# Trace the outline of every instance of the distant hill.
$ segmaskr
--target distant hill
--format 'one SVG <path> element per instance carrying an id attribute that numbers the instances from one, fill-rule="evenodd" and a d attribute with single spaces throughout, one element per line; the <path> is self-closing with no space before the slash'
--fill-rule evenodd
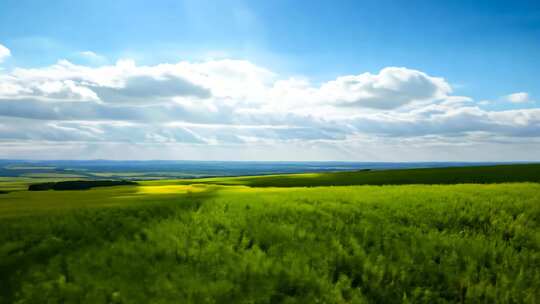
<path id="1" fill-rule="evenodd" d="M 187 184 L 195 182 L 202 183 L 228 185 L 245 185 L 255 187 L 284 187 L 364 185 L 390 185 L 413 184 L 445 184 L 527 182 L 540 182 L 540 164 L 515 164 L 513 165 L 479 166 L 411 169 L 381 170 L 366 170 L 343 172 L 315 173 L 255 176 L 222 178 L 214 178 L 179 181 Z"/>

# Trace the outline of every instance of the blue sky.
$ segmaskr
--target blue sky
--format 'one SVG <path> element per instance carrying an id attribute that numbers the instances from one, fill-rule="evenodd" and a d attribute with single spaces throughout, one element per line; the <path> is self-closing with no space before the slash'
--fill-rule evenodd
<path id="1" fill-rule="evenodd" d="M 250 106 L 239 111 L 243 105 L 254 100 L 275 104 L 267 94 L 232 94 L 231 88 L 220 96 L 226 79 L 211 83 L 198 83 L 200 77 L 180 69 L 172 70 L 156 69 L 150 76 L 138 69 L 107 84 L 87 79 L 79 84 L 82 75 L 73 78 L 48 75 L 48 80 L 36 79 L 36 70 L 49 71 L 63 58 L 76 67 L 64 68 L 72 74 L 81 67 L 93 69 L 117 66 L 118 61 L 132 60 L 135 65 L 157 67 L 161 64 L 220 62 L 231 60 L 250 63 L 252 67 L 229 62 L 226 68 L 259 77 L 254 86 L 261 84 L 276 99 L 276 81 L 294 78 L 310 82 L 301 94 L 289 88 L 282 100 L 309 98 L 330 100 L 339 94 L 343 100 L 330 102 L 323 106 L 329 107 L 344 100 L 356 106 L 361 98 L 368 109 L 361 108 L 347 119 L 370 116 L 371 120 L 380 120 L 380 116 L 393 117 L 392 126 L 398 121 L 420 119 L 400 116 L 421 111 L 409 106 L 420 101 L 425 113 L 428 98 L 433 104 L 443 104 L 446 97 L 468 99 L 469 105 L 451 111 L 479 110 L 470 129 L 462 130 L 462 142 L 470 142 L 472 134 L 491 132 L 494 138 L 481 140 L 493 146 L 503 136 L 512 141 L 523 133 L 536 139 L 538 101 L 540 97 L 540 78 L 536 75 L 540 69 L 540 3 L 535 1 L 187 1 L 58 1 L 3 0 L 0 4 L 0 44 L 9 50 L 9 55 L 0 60 L 0 80 L 11 87 L 19 85 L 18 93 L 0 95 L 0 99 L 16 103 L 52 101 L 52 95 L 24 95 L 20 92 L 28 92 L 59 81 L 64 85 L 74 83 L 92 91 L 85 96 L 97 104 L 108 103 L 99 88 L 107 85 L 127 87 L 128 83 L 142 83 L 143 78 L 151 81 L 172 73 L 209 91 L 208 97 L 197 96 L 204 104 L 218 109 L 220 125 L 249 125 L 235 114 L 227 124 L 224 111 L 244 112 L 268 110 L 266 106 Z M 406 77 L 427 77 L 427 82 L 436 81 L 436 95 L 405 91 L 398 96 L 413 96 L 407 102 L 385 92 L 373 92 L 365 88 L 377 82 L 376 77 L 387 67 L 407 68 Z M 354 92 L 356 97 L 328 89 L 338 87 L 332 81 L 348 75 L 359 75 L 369 72 L 374 78 L 354 79 L 366 90 Z M 387 125 L 375 131 L 360 127 L 337 136 L 331 135 L 332 140 L 365 136 L 377 141 L 397 134 L 385 134 Z M 268 123 L 272 128 L 298 124 L 299 120 L 326 112 L 319 103 L 311 113 L 300 113 L 287 103 L 279 109 L 300 115 L 295 123 L 284 121 Z M 13 107 L 3 115 L 5 130 L 23 122 L 19 119 L 33 119 L 24 126 L 36 123 L 36 113 L 14 115 Z M 357 154 L 344 145 L 340 152 L 326 152 L 318 142 L 315 147 L 325 151 L 314 154 L 313 159 L 349 159 Z M 446 132 L 420 132 L 409 138 L 413 140 L 428 136 L 447 136 L 445 143 L 451 146 L 457 135 L 455 129 L 450 137 Z M 52 155 L 60 155 L 50 137 L 41 137 L 29 129 L 24 139 L 44 142 L 51 146 Z M 527 130 L 509 132 L 498 130 L 509 121 L 523 123 L 524 116 L 527 120 Z M 534 146 L 526 149 L 530 154 L 506 152 L 493 159 L 534 158 Z M 222 143 L 214 134 L 207 135 L 188 129 L 206 142 L 215 145 Z M 24 141 L 13 135 L 0 133 L 0 139 L 20 147 Z M 179 118 L 173 123 L 199 123 L 209 127 L 210 123 L 197 118 Z M 313 125 L 297 125 L 328 135 L 328 126 Z M 66 123 L 70 118 L 41 119 L 46 125 Z M 340 125 L 345 116 L 336 114 L 331 123 L 342 129 L 352 124 Z M 221 146 L 209 158 L 234 154 Z M 472 148 L 456 159 L 473 159 L 476 150 Z M 449 156 L 430 157 L 435 153 L 427 148 L 420 155 L 433 160 Z M 75 97 L 71 92 L 68 99 L 54 100 L 58 109 Z M 163 83 L 145 82 L 141 87 L 164 88 Z M 78 117 L 82 125 L 104 119 Z M 300 154 L 313 135 L 309 135 L 297 148 Z M 499 118 L 513 110 L 524 111 L 511 118 Z M 268 81 L 258 68 L 266 70 L 275 77 Z M 288 137 L 278 137 L 276 147 L 287 143 Z M 234 100 L 234 106 L 218 101 L 226 97 Z M 404 71 L 391 70 L 386 75 L 391 78 Z M 196 66 L 197 73 L 208 73 L 207 67 Z M 486 117 L 495 121 L 493 126 L 484 127 Z M 418 83 L 405 83 L 398 87 L 405 90 Z M 161 98 L 146 105 L 164 104 Z M 453 127 L 429 125 L 426 129 Z M 176 154 L 152 155 L 168 158 Z M 435 78 L 444 78 L 444 84 L 438 83 Z M 158 128 L 154 120 L 147 126 Z M 70 140 L 89 145 L 86 140 Z M 180 98 L 184 91 L 169 98 Z M 235 134 L 245 139 L 252 136 Z M 43 105 L 45 111 L 54 106 Z M 361 160 L 370 160 L 367 153 Z M 160 137 L 166 131 L 159 129 Z M 288 159 L 286 153 L 279 159 Z M 130 120 L 122 118 L 117 123 Z M 230 86 L 242 87 L 241 83 Z"/>
<path id="2" fill-rule="evenodd" d="M 18 57 L 10 64 L 25 66 L 39 66 L 51 64 L 80 50 L 92 50 L 113 60 L 125 56 L 136 57 L 138 62 L 150 64 L 187 58 L 202 59 L 206 56 L 226 54 L 230 57 L 245 59 L 264 65 L 277 65 L 280 72 L 291 74 L 306 74 L 322 81 L 339 75 L 367 71 L 374 72 L 386 66 L 405 66 L 438 75 L 443 75 L 464 94 L 485 100 L 524 89 L 534 96 L 540 95 L 539 82 L 535 74 L 540 69 L 540 4 L 536 1 L 338 1 L 194 1 L 156 1 L 150 6 L 147 1 L 38 1 L 4 0 L 0 6 L 0 37 Z"/>

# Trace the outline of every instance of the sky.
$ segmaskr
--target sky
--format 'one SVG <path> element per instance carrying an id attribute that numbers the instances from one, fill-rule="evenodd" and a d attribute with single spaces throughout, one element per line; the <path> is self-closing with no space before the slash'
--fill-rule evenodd
<path id="1" fill-rule="evenodd" d="M 540 21 L 540 2 L 536 1 L 237 1 L 139 1 L 1 0 L 0 5 L 0 158 L 33 159 L 137 159 L 415 161 L 540 161 Z"/>

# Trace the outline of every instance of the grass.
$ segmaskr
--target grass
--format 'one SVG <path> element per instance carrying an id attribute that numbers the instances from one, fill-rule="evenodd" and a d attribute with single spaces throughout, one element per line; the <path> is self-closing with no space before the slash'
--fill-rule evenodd
<path id="1" fill-rule="evenodd" d="M 383 303 L 536 303 L 540 301 L 540 184 L 534 182 L 444 185 L 386 185 L 295 187 L 279 187 L 286 176 L 160 181 L 142 181 L 139 186 L 120 186 L 79 191 L 11 192 L 0 196 L 0 303 Z M 321 175 L 301 175 L 300 182 L 319 180 L 320 184 L 342 182 L 343 174 L 332 173 Z M 364 172 L 346 173 L 357 182 L 365 182 Z M 534 181 L 539 173 L 532 174 L 521 172 Z M 264 187 L 252 187 L 254 180 Z"/>
<path id="2" fill-rule="evenodd" d="M 48 191 L 44 192 L 28 191 L 16 191 L 0 196 L 0 218 L 4 217 L 19 217 L 29 215 L 38 215 L 69 211 L 84 208 L 95 208 L 117 206 L 132 205 L 137 204 L 138 200 L 134 195 L 136 191 L 132 186 L 119 186 L 117 187 L 100 188 L 99 190 L 76 191 Z M 134 196 L 129 201 L 118 199 L 124 196 Z"/>
<path id="3" fill-rule="evenodd" d="M 297 187 L 361 185 L 392 185 L 415 184 L 447 184 L 470 183 L 493 183 L 516 182 L 540 182 L 540 164 L 527 164 L 517 165 L 508 165 L 465 167 L 433 168 L 389 170 L 357 171 L 326 173 L 312 173 L 257 176 L 208 178 L 185 180 L 177 180 L 179 184 L 202 183 L 230 185 L 245 185 L 255 187 Z"/>
<path id="4" fill-rule="evenodd" d="M 147 186 L 137 187 L 137 193 L 140 194 L 182 194 L 193 193 L 204 192 L 208 190 L 208 186 L 195 184 L 193 185 L 167 185 Z"/>

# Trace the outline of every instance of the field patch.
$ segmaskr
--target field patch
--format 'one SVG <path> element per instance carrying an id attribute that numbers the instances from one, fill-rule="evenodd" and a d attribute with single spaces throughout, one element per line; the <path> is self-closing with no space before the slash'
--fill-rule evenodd
<path id="1" fill-rule="evenodd" d="M 25 173 L 19 176 L 33 178 L 82 178 L 86 176 L 76 174 L 66 173 L 52 173 L 47 172 L 45 173 Z"/>
<path id="2" fill-rule="evenodd" d="M 203 185 L 193 184 L 195 185 L 163 185 L 143 186 L 137 187 L 137 193 L 140 194 L 154 195 L 159 194 L 183 194 L 203 192 L 207 190 L 209 186 Z"/>

